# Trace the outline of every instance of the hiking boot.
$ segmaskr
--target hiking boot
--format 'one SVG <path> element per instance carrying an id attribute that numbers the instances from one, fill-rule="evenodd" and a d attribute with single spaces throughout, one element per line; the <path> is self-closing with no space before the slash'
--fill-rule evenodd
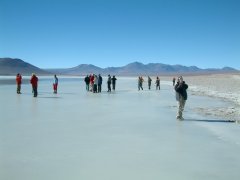
<path id="1" fill-rule="evenodd" d="M 180 116 L 177 116 L 176 119 L 179 120 L 184 120 L 184 118 Z"/>

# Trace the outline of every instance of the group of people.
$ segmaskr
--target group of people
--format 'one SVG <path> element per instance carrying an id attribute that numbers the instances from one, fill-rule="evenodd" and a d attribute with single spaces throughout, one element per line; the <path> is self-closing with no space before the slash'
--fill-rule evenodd
<path id="1" fill-rule="evenodd" d="M 183 113 L 185 105 L 187 98 L 187 93 L 188 85 L 183 81 L 183 77 L 181 76 L 179 76 L 177 80 L 177 82 L 175 85 L 176 79 L 177 78 L 173 77 L 173 84 L 176 94 L 176 99 L 178 103 L 178 107 L 176 119 L 180 120 L 184 120 L 183 115 Z M 140 75 L 138 78 L 138 90 L 143 90 L 143 87 L 142 87 L 144 80 Z M 157 75 L 155 83 L 156 85 L 156 90 L 160 90 L 160 79 Z M 148 76 L 148 88 L 150 91 L 151 87 L 151 84 L 152 80 L 150 76 Z"/>
<path id="2" fill-rule="evenodd" d="M 84 79 L 86 86 L 86 90 L 89 91 L 93 92 L 94 93 L 101 93 L 102 89 L 102 82 L 103 80 L 101 75 L 99 74 L 98 76 L 94 74 L 90 74 L 92 75 L 87 75 Z"/>
<path id="3" fill-rule="evenodd" d="M 176 79 L 174 76 L 173 80 L 173 84 L 176 94 L 176 99 L 178 103 L 178 109 L 176 119 L 180 120 L 184 120 L 183 115 L 183 113 L 185 105 L 187 98 L 187 93 L 188 85 L 183 81 L 183 77 L 179 76 L 177 80 L 177 83 L 175 84 Z M 102 89 L 102 85 L 103 79 L 101 75 L 99 74 L 98 76 L 94 74 L 90 75 L 87 75 L 84 79 L 84 80 L 86 84 L 86 89 L 87 91 L 91 91 L 94 93 L 101 93 Z M 30 79 L 30 82 L 32 86 L 32 89 L 33 97 L 37 97 L 38 93 L 38 77 L 33 73 Z M 117 78 L 115 76 L 111 77 L 111 75 L 108 75 L 107 83 L 108 91 L 109 92 L 111 92 L 112 88 L 115 92 L 116 82 Z M 19 72 L 16 76 L 17 92 L 17 94 L 21 94 L 22 75 Z M 58 78 L 55 74 L 54 76 L 53 83 L 53 93 L 57 94 L 58 82 Z M 142 87 L 144 80 L 142 76 L 138 76 L 138 90 L 143 90 L 143 87 Z M 160 91 L 160 79 L 157 75 L 155 85 L 156 83 L 156 89 Z M 152 80 L 148 75 L 148 85 L 149 91 L 151 88 L 151 84 Z"/>
<path id="4" fill-rule="evenodd" d="M 144 80 L 142 76 L 139 76 L 138 79 L 138 90 L 143 90 L 143 84 Z M 160 79 L 157 75 L 155 83 L 156 87 L 156 90 L 160 90 Z M 152 80 L 150 76 L 148 76 L 148 87 L 149 91 L 151 88 Z"/>
<path id="5" fill-rule="evenodd" d="M 32 86 L 32 89 L 33 97 L 37 97 L 38 93 L 38 76 L 37 78 L 36 74 L 32 73 L 32 75 L 30 79 L 30 82 Z M 22 81 L 22 77 L 20 73 L 19 72 L 16 76 L 17 92 L 17 94 L 21 94 L 21 87 Z M 53 93 L 57 94 L 58 81 L 58 77 L 55 75 L 54 74 L 53 89 Z"/>
<path id="6" fill-rule="evenodd" d="M 99 75 L 91 74 L 92 75 L 87 75 L 84 79 L 86 86 L 86 90 L 94 93 L 101 93 L 102 89 L 103 78 L 102 77 L 99 73 Z M 116 82 L 117 78 L 115 76 L 111 77 L 110 73 L 108 76 L 107 82 L 107 86 L 108 90 L 107 92 L 111 92 L 112 88 L 115 92 Z"/>

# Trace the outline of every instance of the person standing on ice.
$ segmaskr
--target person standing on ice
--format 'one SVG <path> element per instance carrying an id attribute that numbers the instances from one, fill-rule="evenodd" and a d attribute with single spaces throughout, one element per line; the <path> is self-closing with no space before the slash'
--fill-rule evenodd
<path id="1" fill-rule="evenodd" d="M 172 82 L 173 82 L 173 86 L 175 86 L 175 84 L 176 78 L 174 76 Z"/>
<path id="2" fill-rule="evenodd" d="M 143 91 L 143 87 L 142 87 L 144 80 L 141 76 L 139 76 L 138 81 L 138 90 L 142 89 Z"/>
<path id="3" fill-rule="evenodd" d="M 102 82 L 103 80 L 101 75 L 99 73 L 98 78 L 98 93 L 101 93 L 102 87 Z"/>
<path id="4" fill-rule="evenodd" d="M 160 78 L 157 76 L 155 84 L 156 84 L 156 90 L 160 90 Z"/>
<path id="5" fill-rule="evenodd" d="M 91 74 L 90 77 L 90 91 L 94 92 L 93 91 L 94 81 L 94 74 Z"/>
<path id="6" fill-rule="evenodd" d="M 33 72 L 31 79 L 30 80 L 31 85 L 32 83 L 32 88 L 34 95 L 34 97 L 37 97 L 38 93 L 37 91 L 38 85 L 38 78 Z"/>
<path id="7" fill-rule="evenodd" d="M 93 89 L 93 93 L 97 93 L 98 91 L 97 92 L 98 80 L 98 76 L 94 74 L 94 82 Z"/>
<path id="8" fill-rule="evenodd" d="M 53 86 L 54 93 L 57 94 L 58 83 L 58 79 L 55 73 L 54 77 Z"/>
<path id="9" fill-rule="evenodd" d="M 150 76 L 148 76 L 148 85 L 149 91 L 151 89 L 151 85 L 152 79 L 151 80 Z"/>
<path id="10" fill-rule="evenodd" d="M 117 78 L 114 76 L 112 78 L 112 88 L 115 92 L 116 82 Z"/>
<path id="11" fill-rule="evenodd" d="M 22 81 L 22 77 L 20 73 L 19 72 L 16 76 L 17 92 L 17 94 L 21 94 L 21 87 Z"/>
<path id="12" fill-rule="evenodd" d="M 183 113 L 185 105 L 187 98 L 187 92 L 188 86 L 185 82 L 184 80 L 183 82 L 183 78 L 181 75 L 178 79 L 177 84 L 175 86 L 176 95 L 176 99 L 178 102 L 178 109 L 176 118 L 179 120 L 184 120 L 183 115 Z"/>
<path id="13" fill-rule="evenodd" d="M 87 75 L 84 80 L 86 84 L 86 90 L 89 91 L 89 89 L 90 79 L 88 75 Z"/>
<path id="14" fill-rule="evenodd" d="M 107 92 L 111 92 L 111 77 L 109 73 L 107 82 L 108 90 Z"/>

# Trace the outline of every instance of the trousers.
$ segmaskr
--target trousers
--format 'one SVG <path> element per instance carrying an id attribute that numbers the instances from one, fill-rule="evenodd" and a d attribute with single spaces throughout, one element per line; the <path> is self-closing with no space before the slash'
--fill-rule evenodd
<path id="1" fill-rule="evenodd" d="M 184 99 L 180 94 L 178 101 L 178 106 L 177 117 L 183 118 L 181 117 L 183 117 L 183 113 L 186 102 L 186 100 L 184 100 Z"/>

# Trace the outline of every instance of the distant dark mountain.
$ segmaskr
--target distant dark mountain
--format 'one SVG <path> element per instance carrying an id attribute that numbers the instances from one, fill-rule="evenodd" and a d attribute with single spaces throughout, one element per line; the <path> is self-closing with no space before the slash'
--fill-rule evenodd
<path id="1" fill-rule="evenodd" d="M 39 75 L 43 75 L 50 74 L 50 73 L 43 70 L 24 61 L 20 59 L 4 58 L 0 58 L 0 75 L 17 75 L 15 74 L 20 73 L 24 75 L 32 75 L 30 74 L 35 73 Z"/>
<path id="2" fill-rule="evenodd" d="M 79 66 L 67 69 L 65 73 L 68 74 L 74 75 L 78 75 L 80 71 L 81 72 L 85 74 L 96 73 L 98 73 L 98 74 L 103 72 L 103 69 L 99 67 L 89 64 L 83 64 L 79 65 Z"/>
<path id="3" fill-rule="evenodd" d="M 194 72 L 198 72 L 202 69 L 200 69 L 194 66 L 188 67 L 180 65 L 170 65 L 159 63 L 150 63 L 145 65 L 141 63 L 137 62 L 133 62 L 135 63 L 131 63 L 123 67 L 123 68 L 126 73 L 151 74 L 155 75 L 156 74 L 167 74 L 176 73 L 180 73 L 184 72 L 185 73 Z"/>
<path id="4" fill-rule="evenodd" d="M 103 73 L 103 69 L 99 67 L 89 64 L 82 64 L 77 66 L 76 67 L 63 69 L 46 69 L 46 70 L 55 74 L 74 75 L 90 74 L 92 73 L 99 74 Z"/>
<path id="5" fill-rule="evenodd" d="M 58 74 L 75 75 L 80 75 L 93 74 L 91 73 L 106 75 L 108 74 L 125 76 L 138 75 L 161 75 L 180 74 L 178 73 L 185 74 L 201 74 L 222 73 L 233 73 L 240 72 L 237 70 L 229 67 L 225 67 L 221 69 L 201 69 L 195 66 L 190 66 L 190 67 L 179 65 L 170 65 L 158 63 L 152 63 L 146 64 L 146 65 L 139 62 L 134 62 L 121 67 L 116 67 L 100 68 L 90 64 L 83 64 L 73 68 L 66 69 L 48 70 L 54 73 L 58 72 Z"/>
<path id="6" fill-rule="evenodd" d="M 24 61 L 20 59 L 0 58 L 0 75 L 14 75 L 18 73 L 18 72 L 25 75 L 29 75 L 34 72 L 39 75 L 55 74 L 70 75 L 81 75 L 92 74 L 92 73 L 105 75 L 109 74 L 113 75 L 126 76 L 149 75 L 158 75 L 193 74 L 202 74 L 225 73 L 239 73 L 240 71 L 230 67 L 225 67 L 221 69 L 201 69 L 195 66 L 190 66 L 190 67 L 179 65 L 170 65 L 159 63 L 155 63 L 143 64 L 139 62 L 134 62 L 121 67 L 114 67 L 102 68 L 89 64 L 82 64 L 72 68 L 53 69 L 49 69 L 43 70 Z"/>

